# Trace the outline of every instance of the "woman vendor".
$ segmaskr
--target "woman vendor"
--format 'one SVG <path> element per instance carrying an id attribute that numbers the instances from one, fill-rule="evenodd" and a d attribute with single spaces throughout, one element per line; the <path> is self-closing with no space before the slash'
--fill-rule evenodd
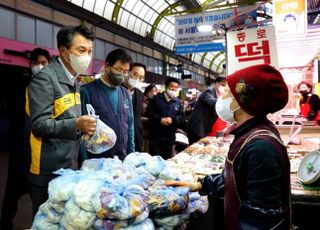
<path id="1" fill-rule="evenodd" d="M 298 84 L 298 88 L 300 95 L 301 93 L 301 98 L 299 102 L 300 108 L 300 115 L 310 121 L 315 121 L 317 125 L 320 125 L 320 100 L 318 95 L 312 93 L 312 85 L 307 82 L 303 81 Z"/>
<path id="2" fill-rule="evenodd" d="M 195 183 L 172 181 L 167 181 L 166 185 L 179 186 L 189 186 L 191 191 L 197 191 L 201 194 L 215 196 L 220 193 L 224 194 L 224 229 L 228 230 L 267 229 L 289 229 L 290 223 L 290 167 L 286 149 L 274 124 L 266 118 L 267 114 L 276 112 L 284 108 L 288 101 L 288 89 L 279 71 L 269 65 L 263 64 L 249 67 L 239 70 L 226 78 L 227 82 L 224 93 L 217 99 L 216 108 L 218 116 L 223 120 L 232 124 L 228 131 L 234 138 L 229 150 L 223 173 L 208 176 Z"/>

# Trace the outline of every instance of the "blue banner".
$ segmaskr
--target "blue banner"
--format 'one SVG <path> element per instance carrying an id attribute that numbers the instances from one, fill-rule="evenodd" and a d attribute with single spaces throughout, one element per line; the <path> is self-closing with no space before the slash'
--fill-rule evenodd
<path id="1" fill-rule="evenodd" d="M 204 52 L 221 51 L 225 50 L 225 48 L 224 43 L 208 43 L 204 44 L 188 45 L 181 45 L 176 47 L 176 49 L 175 53 L 178 54 L 184 54 L 191 53 Z"/>

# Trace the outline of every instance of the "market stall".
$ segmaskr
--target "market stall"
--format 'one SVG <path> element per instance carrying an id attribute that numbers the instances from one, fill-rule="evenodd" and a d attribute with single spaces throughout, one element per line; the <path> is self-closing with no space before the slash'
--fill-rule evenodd
<path id="1" fill-rule="evenodd" d="M 224 168 L 224 164 L 233 137 L 205 137 L 187 148 L 170 159 L 166 161 L 159 156 L 151 156 L 146 153 L 132 153 L 122 162 L 118 159 L 94 159 L 85 161 L 80 171 L 64 170 L 57 172 L 61 175 L 49 184 L 49 200 L 40 209 L 33 224 L 33 229 L 58 229 L 62 226 L 67 229 L 95 229 L 173 229 L 177 227 L 191 229 L 201 226 L 201 229 L 221 229 L 223 214 L 223 198 L 213 198 L 201 197 L 196 193 L 191 193 L 186 189 L 167 187 L 163 184 L 163 180 L 180 180 L 194 182 L 200 177 L 216 173 L 221 173 Z M 297 169 L 305 154 L 318 149 L 319 145 L 315 141 L 319 136 L 320 131 L 319 127 L 303 127 L 300 133 L 295 136 L 299 144 L 287 144 L 291 166 L 291 178 L 293 217 L 300 218 L 295 215 L 305 209 L 305 205 L 301 209 L 301 204 L 320 205 L 320 190 L 315 189 L 309 190 L 299 180 L 297 176 Z M 290 138 L 289 134 L 291 127 L 280 126 L 279 130 L 284 141 L 287 142 Z"/>

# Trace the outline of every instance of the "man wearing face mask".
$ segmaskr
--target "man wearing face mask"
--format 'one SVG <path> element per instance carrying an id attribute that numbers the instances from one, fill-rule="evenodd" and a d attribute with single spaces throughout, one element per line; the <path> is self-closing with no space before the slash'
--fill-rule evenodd
<path id="1" fill-rule="evenodd" d="M 317 125 L 320 125 L 320 100 L 318 95 L 312 93 L 312 85 L 307 82 L 303 81 L 299 83 L 297 88 L 298 88 L 300 95 L 301 93 L 301 98 L 299 102 L 300 108 L 300 114 L 305 118 L 310 121 L 315 121 Z"/>
<path id="2" fill-rule="evenodd" d="M 199 97 L 192 112 L 187 124 L 189 143 L 192 144 L 202 138 L 207 136 L 210 132 L 213 125 L 217 121 L 218 117 L 215 110 L 215 107 L 217 99 L 217 92 L 225 83 L 225 78 L 221 77 L 217 77 L 214 79 L 207 79 L 207 85 L 209 85 L 208 89 L 203 92 Z"/>
<path id="3" fill-rule="evenodd" d="M 82 113 L 86 114 L 86 104 L 91 104 L 95 110 L 96 113 L 103 122 L 113 129 L 117 136 L 117 140 L 114 147 L 103 153 L 99 154 L 95 154 L 87 153 L 88 158 L 112 157 L 117 156 L 122 160 L 130 153 L 135 151 L 134 136 L 134 121 L 131 96 L 126 88 L 120 85 L 124 82 L 125 77 L 129 75 L 130 67 L 132 60 L 128 53 L 122 49 L 115 49 L 107 55 L 103 74 L 102 74 L 101 78 L 85 85 L 81 89 Z"/>
<path id="4" fill-rule="evenodd" d="M 6 185 L 1 214 L 0 229 L 4 229 L 9 230 L 13 228 L 12 220 L 13 220 L 17 210 L 19 198 L 28 193 L 28 184 L 26 176 L 28 169 L 27 170 L 28 165 L 27 154 L 24 154 L 24 146 L 20 144 L 18 145 L 15 143 L 23 143 L 24 139 L 25 113 L 24 114 L 25 100 L 25 90 L 31 79 L 24 76 L 14 84 L 14 96 L 9 97 L 11 98 L 13 107 L 9 107 L 12 112 L 10 116 L 10 126 L 12 131 L 10 137 L 10 143 L 13 143 L 10 148 L 8 174 Z M 47 50 L 40 48 L 36 48 L 31 51 L 29 60 L 32 76 L 36 75 L 42 68 L 48 65 L 51 59 L 49 52 Z"/>
<path id="5" fill-rule="evenodd" d="M 180 83 L 178 79 L 172 78 L 168 78 L 165 83 L 165 92 L 159 93 L 152 98 L 147 108 L 146 114 L 149 119 L 150 125 L 149 153 L 153 155 L 161 155 L 165 159 L 172 157 L 173 150 L 175 142 L 175 135 L 177 128 L 185 123 L 185 115 L 183 109 L 182 103 L 177 97 Z"/>
<path id="6" fill-rule="evenodd" d="M 68 26 L 61 29 L 57 35 L 57 41 L 60 57 L 55 57 L 47 67 L 42 69 L 31 81 L 27 89 L 26 106 L 26 114 L 29 122 L 30 134 L 27 141 L 30 145 L 31 153 L 31 161 L 29 178 L 30 182 L 30 192 L 33 205 L 33 215 L 35 215 L 40 205 L 46 201 L 48 197 L 48 182 L 57 176 L 52 173 L 61 168 L 66 168 L 77 169 L 77 160 L 79 149 L 79 140 L 81 132 L 91 135 L 95 132 L 96 122 L 94 118 L 87 116 L 81 116 L 81 110 L 79 88 L 75 78 L 79 74 L 85 74 L 92 57 L 93 41 L 95 37 L 93 33 L 87 28 L 83 26 L 74 27 Z"/>
<path id="7" fill-rule="evenodd" d="M 137 88 L 138 84 L 144 80 L 146 70 L 146 66 L 140 63 L 133 63 L 130 67 L 130 71 L 129 73 L 125 78 L 123 85 L 129 92 L 132 96 L 133 113 L 134 117 L 134 129 L 135 137 L 134 135 L 135 145 L 135 151 L 141 152 L 142 150 L 142 134 L 143 130 L 142 123 L 142 118 L 141 118 L 143 111 L 143 104 L 144 96 L 141 90 Z"/>
<path id="8" fill-rule="evenodd" d="M 47 50 L 40 48 L 36 48 L 30 52 L 30 65 L 32 73 L 33 77 L 34 76 L 44 67 L 48 65 L 51 60 L 51 58 L 49 53 Z"/>
<path id="9" fill-rule="evenodd" d="M 225 91 L 218 99 L 216 105 L 218 117 L 234 125 L 230 129 L 230 134 L 234 135 L 234 139 L 230 146 L 223 173 L 207 176 L 195 183 L 167 181 L 166 185 L 185 186 L 190 187 L 191 191 L 199 191 L 201 195 L 220 196 L 224 194 L 224 229 L 228 230 L 267 229 L 290 230 L 290 165 L 286 149 L 274 124 L 267 119 L 267 114 L 276 112 L 285 107 L 288 101 L 288 89 L 279 71 L 269 65 L 261 64 L 242 69 L 228 76 Z"/>

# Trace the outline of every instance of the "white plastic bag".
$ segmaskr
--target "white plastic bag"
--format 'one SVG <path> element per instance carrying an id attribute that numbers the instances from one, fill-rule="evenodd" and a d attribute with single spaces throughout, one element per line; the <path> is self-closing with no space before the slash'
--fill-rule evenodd
<path id="1" fill-rule="evenodd" d="M 95 133 L 91 136 L 87 135 L 83 135 L 81 139 L 83 144 L 87 151 L 94 154 L 99 154 L 104 152 L 112 148 L 116 142 L 117 138 L 117 137 L 113 129 L 112 129 L 99 119 L 99 116 L 96 115 L 94 109 L 91 104 L 87 104 L 86 107 L 87 107 L 88 115 L 97 119 L 97 124 Z"/>

